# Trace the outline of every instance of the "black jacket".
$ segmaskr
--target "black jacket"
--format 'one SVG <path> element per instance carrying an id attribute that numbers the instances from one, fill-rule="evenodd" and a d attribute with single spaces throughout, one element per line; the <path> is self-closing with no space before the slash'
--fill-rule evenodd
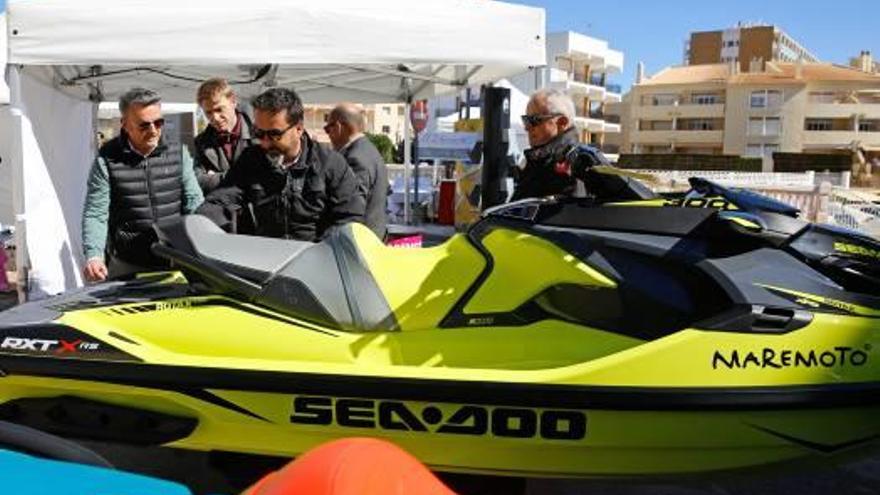
<path id="1" fill-rule="evenodd" d="M 259 146 L 251 146 L 244 151 L 235 166 L 228 171 L 218 189 L 209 194 L 200 212 L 226 228 L 233 222 L 238 233 L 311 241 L 321 240 L 330 228 L 352 221 L 362 221 L 365 209 L 365 199 L 357 178 L 342 156 L 325 145 L 312 141 L 307 134 L 303 134 L 301 155 L 296 163 L 285 169 L 273 164 Z"/>
<path id="2" fill-rule="evenodd" d="M 543 197 L 552 195 L 571 194 L 576 186 L 576 179 L 570 172 L 564 164 L 566 154 L 579 144 L 576 128 L 572 127 L 543 145 L 527 149 L 524 153 L 527 161 L 526 165 L 520 173 L 512 199 L 517 200 L 532 197 Z"/>
<path id="3" fill-rule="evenodd" d="M 340 151 L 359 180 L 366 197 L 366 211 L 364 217 L 364 222 L 381 240 L 386 235 L 387 217 L 386 211 L 387 203 L 388 182 L 386 165 L 382 157 L 376 148 L 366 136 L 361 136 Z"/>
<path id="4" fill-rule="evenodd" d="M 248 146 L 260 144 L 252 136 L 252 123 L 247 115 L 237 111 L 237 116 L 241 123 L 239 139 L 233 144 L 232 161 L 227 158 L 218 132 L 213 126 L 209 126 L 195 137 L 194 141 L 195 149 L 194 164 L 196 176 L 200 187 L 206 194 L 215 189 L 220 185 L 223 177 L 237 161 Z"/>
<path id="5" fill-rule="evenodd" d="M 596 148 L 578 143 L 576 131 L 573 127 L 544 145 L 525 150 L 527 165 L 521 173 L 512 200 L 555 195 L 573 195 L 576 191 L 578 181 L 583 182 L 583 195 L 599 202 L 640 200 L 655 198 L 655 193 L 625 172 L 612 166 L 604 155 Z"/>

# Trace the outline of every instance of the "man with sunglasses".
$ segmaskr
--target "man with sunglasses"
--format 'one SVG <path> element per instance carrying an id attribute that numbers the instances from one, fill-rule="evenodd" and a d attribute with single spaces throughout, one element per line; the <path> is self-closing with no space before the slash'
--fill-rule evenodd
<path id="1" fill-rule="evenodd" d="M 385 238 L 387 221 L 386 204 L 388 189 L 387 168 L 382 156 L 365 134 L 365 119 L 361 109 L 351 103 L 340 103 L 331 111 L 324 129 L 328 135 L 334 148 L 343 155 L 359 180 L 366 196 L 366 211 L 363 222 L 381 239 Z"/>
<path id="2" fill-rule="evenodd" d="M 197 102 L 209 123 L 206 129 L 195 137 L 195 171 L 200 186 L 206 194 L 218 187 L 224 175 L 236 162 L 247 147 L 258 144 L 257 140 L 252 137 L 252 123 L 246 113 L 237 110 L 237 95 L 227 81 L 221 78 L 210 78 L 200 85 L 197 91 Z"/>
<path id="3" fill-rule="evenodd" d="M 357 178 L 342 156 L 325 145 L 313 141 L 304 129 L 302 101 L 294 91 L 284 88 L 271 88 L 254 98 L 251 103 L 254 110 L 253 136 L 259 141 L 259 146 L 253 146 L 244 151 L 236 165 L 228 171 L 219 188 L 208 196 L 205 207 L 199 211 L 229 229 L 232 225 L 237 232 L 262 236 L 310 241 L 319 241 L 332 227 L 354 221 L 362 221 L 365 209 L 365 198 Z"/>
<path id="4" fill-rule="evenodd" d="M 119 102 L 122 128 L 118 136 L 108 141 L 100 149 L 89 174 L 82 223 L 82 243 L 86 263 L 83 272 L 87 281 L 95 282 L 147 269 L 161 269 L 167 265 L 150 252 L 155 236 L 152 227 L 154 223 L 195 211 L 204 199 L 193 170 L 192 161 L 185 152 L 174 152 L 162 142 L 162 129 L 165 122 L 161 112 L 161 97 L 153 91 L 141 88 L 134 88 L 121 95 Z"/>
<path id="5" fill-rule="evenodd" d="M 526 165 L 520 173 L 512 199 L 516 200 L 525 198 L 574 193 L 577 182 L 565 158 L 570 150 L 580 144 L 574 122 L 575 110 L 573 102 L 569 96 L 562 92 L 554 89 L 544 89 L 536 92 L 531 96 L 522 119 L 531 147 L 525 151 Z"/>
<path id="6" fill-rule="evenodd" d="M 651 190 L 622 171 L 612 167 L 606 157 L 597 148 L 580 144 L 573 122 L 575 111 L 571 98 L 563 92 L 553 89 L 542 89 L 532 95 L 522 119 L 531 147 L 525 151 L 526 165 L 520 174 L 512 200 L 534 197 L 559 196 L 589 197 L 601 201 L 615 200 L 620 201 L 647 199 L 656 197 Z"/>

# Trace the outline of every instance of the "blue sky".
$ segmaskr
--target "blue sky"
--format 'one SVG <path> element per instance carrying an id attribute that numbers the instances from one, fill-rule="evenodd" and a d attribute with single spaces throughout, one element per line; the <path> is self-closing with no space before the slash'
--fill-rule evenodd
<path id="1" fill-rule="evenodd" d="M 738 0 L 721 3 L 709 0 L 671 0 L 663 1 L 641 0 L 594 1 L 576 0 L 506 0 L 511 2 L 543 7 L 546 11 L 547 31 L 572 30 L 608 41 L 611 47 L 624 52 L 624 73 L 612 77 L 612 82 L 622 83 L 627 89 L 634 79 L 636 63 L 643 60 L 649 75 L 667 66 L 682 64 L 684 43 L 690 31 L 703 31 L 732 27 L 738 22 L 760 21 L 780 27 L 823 61 L 846 64 L 849 59 L 865 49 L 869 50 L 880 60 L 880 0 L 793 1 L 789 0 Z"/>
<path id="2" fill-rule="evenodd" d="M 637 61 L 645 61 L 647 74 L 652 74 L 667 66 L 682 63 L 683 43 L 690 31 L 719 29 L 735 25 L 739 21 L 759 21 L 778 25 L 823 61 L 845 63 L 863 49 L 869 49 L 880 60 L 880 0 L 793 1 L 789 0 L 739 0 L 722 3 L 709 0 L 669 0 L 661 2 L 649 0 L 506 0 L 511 2 L 539 6 L 546 9 L 548 31 L 572 30 L 609 41 L 611 47 L 625 53 L 625 73 L 613 77 L 612 82 L 622 83 L 626 89 L 633 80 Z M 4 9 L 6 0 L 0 0 L 0 10 Z"/>

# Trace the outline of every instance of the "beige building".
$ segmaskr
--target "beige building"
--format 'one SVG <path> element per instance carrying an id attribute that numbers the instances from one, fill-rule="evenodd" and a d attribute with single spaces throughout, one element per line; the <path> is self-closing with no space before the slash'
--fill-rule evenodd
<path id="1" fill-rule="evenodd" d="M 819 61 L 816 57 L 790 36 L 779 28 L 771 25 L 755 25 L 751 26 L 739 26 L 723 30 L 699 32 L 692 32 L 685 46 L 685 64 L 692 65 L 727 63 L 738 63 L 741 71 L 749 71 L 752 63 L 756 61 L 764 62 L 768 61 L 791 62 L 801 61 L 811 63 Z"/>
<path id="2" fill-rule="evenodd" d="M 385 134 L 395 143 L 403 140 L 403 136 L 405 121 L 404 104 L 372 104 L 363 106 L 367 123 L 366 128 L 370 134 Z M 307 132 L 315 139 L 322 142 L 329 142 L 329 138 L 323 129 L 334 105 L 322 105 L 306 104 L 304 108 L 304 121 Z"/>
<path id="3" fill-rule="evenodd" d="M 743 73 L 737 70 L 738 65 L 732 63 L 667 68 L 650 78 L 636 83 L 616 111 L 623 121 L 622 153 L 678 153 L 771 156 L 773 152 L 832 152 L 860 146 L 867 150 L 880 150 L 880 75 L 828 64 L 766 63 L 761 71 Z"/>

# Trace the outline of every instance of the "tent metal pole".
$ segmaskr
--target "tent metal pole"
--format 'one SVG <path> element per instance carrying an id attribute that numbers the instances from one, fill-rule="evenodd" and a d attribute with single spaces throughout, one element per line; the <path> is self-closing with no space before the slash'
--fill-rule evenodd
<path id="1" fill-rule="evenodd" d="M 411 162 L 411 149 L 410 130 L 411 126 L 410 119 L 411 103 L 410 98 L 407 98 L 404 110 L 404 163 L 403 172 L 404 194 L 404 224 L 410 225 L 411 218 L 410 203 L 409 182 Z"/>

